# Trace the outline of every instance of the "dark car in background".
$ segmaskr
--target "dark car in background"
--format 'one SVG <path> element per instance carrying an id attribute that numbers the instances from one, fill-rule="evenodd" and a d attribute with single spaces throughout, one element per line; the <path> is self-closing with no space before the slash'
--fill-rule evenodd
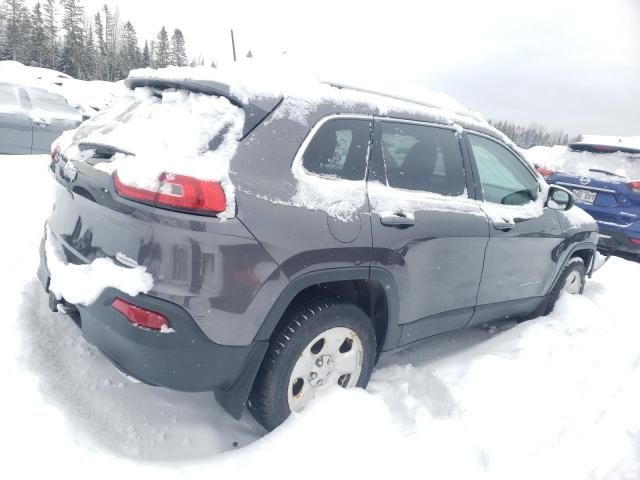
<path id="1" fill-rule="evenodd" d="M 545 177 L 548 183 L 563 186 L 571 190 L 575 196 L 578 204 L 597 221 L 600 233 L 599 249 L 606 254 L 615 254 L 640 260 L 640 144 L 626 142 L 622 139 L 594 136 L 583 141 L 570 144 L 565 154 L 551 166 L 538 167 L 538 171 Z"/>
<path id="2" fill-rule="evenodd" d="M 39 88 L 4 82 L 0 82 L 0 154 L 37 154 L 50 152 L 52 142 L 63 132 L 77 127 L 83 120 L 83 115 L 76 109 L 69 105 L 64 97 L 55 93 Z"/>
<path id="3" fill-rule="evenodd" d="M 91 152 L 81 161 L 65 157 L 65 151 L 55 150 L 50 167 L 58 188 L 43 245 L 51 243 L 69 265 L 84 265 L 105 257 L 122 266 L 143 266 L 153 276 L 153 289 L 134 297 L 109 286 L 89 305 L 72 305 L 50 293 L 51 308 L 72 314 L 86 339 L 105 353 L 120 370 L 146 383 L 186 391 L 213 391 L 224 408 L 235 417 L 241 416 L 245 404 L 266 429 L 276 428 L 292 412 L 301 411 L 318 392 L 330 385 L 365 387 L 380 354 L 402 348 L 427 337 L 500 319 L 548 314 L 563 291 L 579 295 L 593 269 L 598 234 L 596 224 L 587 216 L 576 223 L 573 196 L 561 186 L 548 188 L 532 166 L 491 127 L 461 115 L 454 124 L 442 111 L 405 100 L 379 114 L 377 103 L 393 103 L 388 96 L 369 92 L 370 103 L 359 102 L 356 88 L 339 88 L 342 97 L 353 95 L 352 103 L 323 97 L 314 104 L 304 99 L 304 116 L 291 114 L 292 103 L 282 96 L 234 97 L 232 86 L 215 81 L 162 79 L 159 73 L 154 78 L 130 77 L 126 83 L 131 89 L 148 88 L 158 100 L 167 92 L 189 91 L 227 99 L 244 110 L 247 118 L 229 167 L 236 192 L 232 218 L 218 218 L 231 199 L 223 195 L 218 184 L 184 176 L 171 176 L 171 184 L 160 183 L 157 191 L 121 184 L 117 174 L 106 169 L 113 156 L 123 155 L 121 145 L 84 145 L 78 134 L 73 149 Z M 131 134 L 127 121 L 136 116 L 134 103 L 106 129 L 120 128 Z M 38 276 L 48 292 L 51 276 L 44 245 Z M 355 197 L 348 219 L 332 209 Z M 512 213 L 513 221 L 486 212 L 503 208 Z M 96 128 L 103 117 L 95 117 L 79 129 Z M 209 148 L 215 150 L 221 142 L 211 141 Z"/>

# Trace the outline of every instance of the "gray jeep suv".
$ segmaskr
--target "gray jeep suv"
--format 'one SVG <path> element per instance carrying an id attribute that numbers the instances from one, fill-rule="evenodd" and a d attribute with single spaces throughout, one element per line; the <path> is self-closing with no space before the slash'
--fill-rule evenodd
<path id="1" fill-rule="evenodd" d="M 107 286 L 93 303 L 74 305 L 50 291 L 51 310 L 70 314 L 88 341 L 101 350 L 119 370 L 145 383 L 185 391 L 210 391 L 230 414 L 238 419 L 246 406 L 264 427 L 272 430 L 329 385 L 366 387 L 379 355 L 438 334 L 505 318 L 526 318 L 549 313 L 562 292 L 580 293 L 593 268 L 598 234 L 595 222 L 574 206 L 573 196 L 561 187 L 549 187 L 505 138 L 481 121 L 458 114 L 454 123 L 445 111 L 367 91 L 368 102 L 354 88 L 327 86 L 344 96 L 353 91 L 353 103 L 322 98 L 293 115 L 288 96 L 235 97 L 232 86 L 216 81 L 192 81 L 132 76 L 126 81 L 129 89 L 150 89 L 157 94 L 185 91 L 226 98 L 245 113 L 245 124 L 230 164 L 230 181 L 235 185 L 234 213 L 221 219 L 218 213 L 225 209 L 225 194 L 217 185 L 190 179 L 173 190 L 150 196 L 120 184 L 117 175 L 102 167 L 123 152 L 118 145 L 85 145 L 74 139 L 76 149 L 89 152 L 78 161 L 55 149 L 50 167 L 58 185 L 54 209 L 47 223 L 38 276 L 48 293 L 52 281 L 46 242 L 52 242 L 69 265 L 84 265 L 106 258 L 124 269 L 143 265 L 154 280 L 149 292 L 132 295 Z M 206 199 L 199 203 L 182 202 L 182 196 L 201 188 Z M 396 107 L 378 109 L 376 102 Z M 212 139 L 209 148 L 216 149 L 220 143 Z"/>

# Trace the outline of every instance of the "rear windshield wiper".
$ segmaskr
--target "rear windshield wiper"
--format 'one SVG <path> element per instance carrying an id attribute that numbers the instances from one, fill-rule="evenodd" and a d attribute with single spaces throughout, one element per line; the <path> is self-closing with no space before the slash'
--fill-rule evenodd
<path id="1" fill-rule="evenodd" d="M 615 176 L 621 178 L 626 178 L 626 177 L 609 171 L 601 169 L 592 168 L 588 171 L 606 174 L 611 176 Z"/>
<path id="2" fill-rule="evenodd" d="M 78 144 L 79 150 L 83 151 L 90 150 L 94 150 L 95 152 L 92 158 L 86 161 L 90 164 L 100 163 L 100 160 L 110 160 L 115 154 L 119 153 L 132 156 L 136 155 L 131 152 L 111 145 L 91 142 L 82 142 Z M 99 160 L 92 162 L 92 159 Z"/>

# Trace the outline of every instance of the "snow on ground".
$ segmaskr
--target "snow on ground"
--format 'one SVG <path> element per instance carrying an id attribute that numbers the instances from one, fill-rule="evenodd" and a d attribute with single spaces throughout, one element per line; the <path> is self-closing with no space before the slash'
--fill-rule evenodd
<path id="1" fill-rule="evenodd" d="M 336 389 L 268 435 L 246 414 L 238 423 L 226 415 L 209 394 L 186 394 L 127 382 L 102 355 L 82 339 L 77 328 L 63 315 L 49 313 L 46 298 L 34 277 L 43 222 L 50 209 L 52 181 L 46 169 L 47 157 L 0 157 L 13 176 L 3 190 L 3 233 L 0 240 L 4 320 L 0 342 L 0 379 L 4 388 L 0 403 L 2 467 L 6 477 L 32 478 L 63 470 L 68 478 L 225 478 L 299 477 L 310 478 L 400 478 L 529 479 L 640 478 L 640 331 L 635 298 L 640 265 L 612 258 L 587 285 L 584 297 L 562 298 L 554 315 L 514 326 L 502 323 L 441 336 L 383 360 L 367 391 Z"/>

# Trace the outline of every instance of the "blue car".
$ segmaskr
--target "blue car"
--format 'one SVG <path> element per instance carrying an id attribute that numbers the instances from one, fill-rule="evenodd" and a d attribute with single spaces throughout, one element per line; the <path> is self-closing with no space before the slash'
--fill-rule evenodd
<path id="1" fill-rule="evenodd" d="M 594 137 L 594 139 L 571 144 L 561 155 L 549 162 L 550 166 L 537 166 L 538 170 L 549 183 L 566 187 L 574 193 L 578 205 L 592 216 L 598 223 L 600 234 L 599 250 L 606 254 L 614 254 L 640 260 L 640 145 L 620 139 L 612 141 L 610 137 Z"/>

